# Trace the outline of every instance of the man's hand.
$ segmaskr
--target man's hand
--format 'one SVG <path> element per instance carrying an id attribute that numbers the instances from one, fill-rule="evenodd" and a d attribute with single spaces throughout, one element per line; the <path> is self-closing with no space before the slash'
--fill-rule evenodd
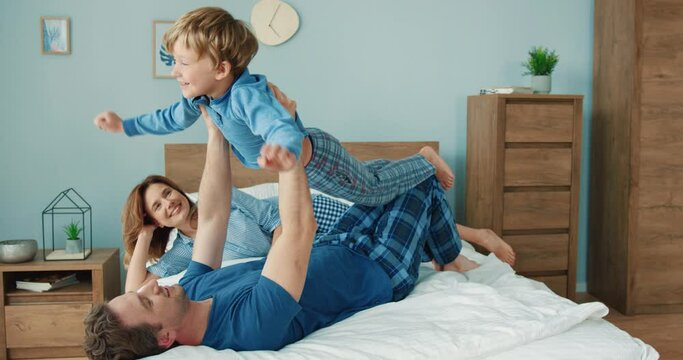
<path id="1" fill-rule="evenodd" d="M 206 110 L 205 106 L 203 105 L 199 105 L 199 108 L 202 115 L 203 120 L 209 132 L 215 131 L 219 131 L 219 130 Z"/>
<path id="2" fill-rule="evenodd" d="M 260 167 L 266 170 L 277 171 L 277 172 L 286 171 L 293 169 L 296 163 L 296 159 L 295 155 L 285 148 L 274 144 L 265 144 L 261 150 L 261 155 L 257 160 Z"/>
<path id="3" fill-rule="evenodd" d="M 102 130 L 113 133 L 119 133 L 123 132 L 122 120 L 116 113 L 109 111 L 98 114 L 93 122 L 96 127 Z"/>
<path id="4" fill-rule="evenodd" d="M 274 96 L 289 113 L 294 119 L 296 114 L 297 103 L 293 100 L 289 99 L 277 86 L 269 82 L 268 81 L 268 86 L 273 93 Z"/>

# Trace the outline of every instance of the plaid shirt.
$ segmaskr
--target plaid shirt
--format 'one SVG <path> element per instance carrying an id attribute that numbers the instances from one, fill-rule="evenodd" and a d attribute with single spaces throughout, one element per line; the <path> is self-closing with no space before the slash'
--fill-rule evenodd
<path id="1" fill-rule="evenodd" d="M 262 200 L 257 199 L 241 191 L 233 189 L 231 208 L 231 213 L 228 226 L 227 236 L 223 252 L 223 260 L 265 256 L 269 251 L 272 239 L 272 232 L 280 223 L 279 214 L 277 204 L 277 198 Z M 154 264 L 146 268 L 149 272 L 161 277 L 174 275 L 186 269 L 191 260 L 193 248 L 193 240 L 174 229 L 175 238 L 170 249 Z M 332 227 L 348 208 L 348 206 L 338 201 L 323 195 L 313 195 L 313 207 L 314 215 L 318 223 L 318 234 L 324 234 Z"/>

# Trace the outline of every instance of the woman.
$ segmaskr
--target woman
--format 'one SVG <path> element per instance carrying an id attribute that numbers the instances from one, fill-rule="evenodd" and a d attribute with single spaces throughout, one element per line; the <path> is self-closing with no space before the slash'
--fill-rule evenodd
<path id="1" fill-rule="evenodd" d="M 122 220 L 125 251 L 124 262 L 128 269 L 126 280 L 126 291 L 134 290 L 147 280 L 174 275 L 184 270 L 190 263 L 194 239 L 197 231 L 197 206 L 176 183 L 163 176 L 151 175 L 133 188 L 122 211 Z M 232 194 L 231 212 L 223 255 L 223 260 L 265 256 L 270 248 L 272 241 L 278 237 L 281 228 L 278 208 L 270 201 L 257 199 L 233 187 Z M 323 195 L 313 195 L 313 205 L 319 233 L 325 233 L 348 208 L 345 204 Z M 152 265 L 146 266 L 149 260 L 157 261 Z M 173 246 L 167 250 L 169 243 Z"/>

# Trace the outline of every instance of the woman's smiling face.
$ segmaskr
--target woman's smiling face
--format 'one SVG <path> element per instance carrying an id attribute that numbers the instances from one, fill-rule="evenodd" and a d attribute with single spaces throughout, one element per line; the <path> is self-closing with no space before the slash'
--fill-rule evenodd
<path id="1" fill-rule="evenodd" d="M 145 208 L 146 213 L 155 221 L 157 226 L 172 227 L 176 228 L 187 221 L 190 208 L 189 200 L 182 194 L 166 184 L 160 183 L 156 183 L 150 185 L 145 192 L 144 196 Z"/>

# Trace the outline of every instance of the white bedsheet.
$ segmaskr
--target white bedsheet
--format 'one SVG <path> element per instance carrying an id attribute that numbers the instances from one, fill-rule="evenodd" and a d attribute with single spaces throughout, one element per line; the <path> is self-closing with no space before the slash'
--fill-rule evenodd
<path id="1" fill-rule="evenodd" d="M 422 265 L 420 280 L 415 290 L 403 301 L 385 304 L 359 313 L 332 326 L 316 331 L 307 337 L 276 352 L 270 351 L 237 352 L 230 350 L 219 351 L 206 347 L 181 346 L 149 359 L 421 359 L 517 359 L 521 358 L 534 359 L 658 359 L 658 353 L 650 346 L 601 319 L 608 311 L 606 306 L 598 302 L 578 305 L 551 292 L 541 283 L 514 274 L 514 270 L 491 255 L 487 257 L 477 253 L 470 247 L 464 247 L 463 254 L 476 261 L 481 262 L 482 266 L 463 275 L 452 272 L 436 272 L 426 264 Z M 180 276 L 160 280 L 163 284 L 176 283 Z"/>

